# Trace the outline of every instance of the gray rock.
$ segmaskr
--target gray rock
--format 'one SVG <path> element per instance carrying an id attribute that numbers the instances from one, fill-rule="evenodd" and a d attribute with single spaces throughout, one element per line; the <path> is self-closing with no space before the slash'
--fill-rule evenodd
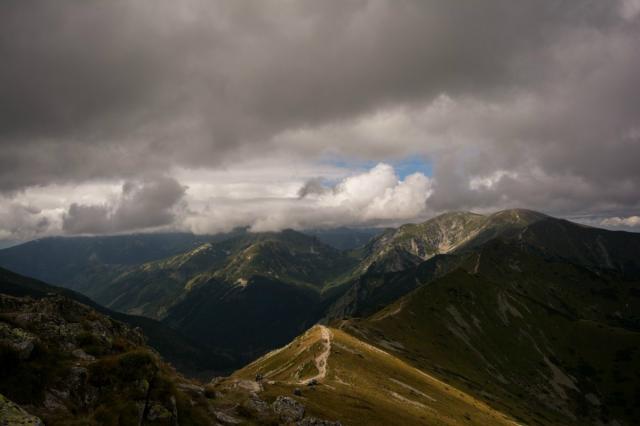
<path id="1" fill-rule="evenodd" d="M 222 412 L 215 412 L 215 416 L 218 421 L 223 423 L 224 424 L 238 424 L 242 422 L 242 420 L 236 418 L 226 413 Z"/>
<path id="2" fill-rule="evenodd" d="M 20 328 L 10 326 L 4 323 L 0 323 L 0 343 L 10 348 L 17 353 L 19 360 L 27 360 L 31 355 L 35 346 L 36 337 L 30 333 Z"/>
<path id="3" fill-rule="evenodd" d="M 95 361 L 95 357 L 86 353 L 83 349 L 79 348 L 76 349 L 72 351 L 72 355 L 79 359 L 83 361 L 91 362 Z"/>
<path id="4" fill-rule="evenodd" d="M 273 411 L 279 415 L 280 419 L 286 422 L 293 422 L 301 420 L 304 417 L 305 409 L 304 405 L 292 398 L 284 396 L 278 396 L 272 405 Z"/>
<path id="5" fill-rule="evenodd" d="M 251 392 L 260 392 L 264 389 L 263 388 L 262 384 L 258 382 L 249 380 L 238 379 L 233 382 L 233 387 L 245 390 Z"/>
<path id="6" fill-rule="evenodd" d="M 69 396 L 82 408 L 86 408 L 92 405 L 96 400 L 98 396 L 97 389 L 92 386 L 88 383 L 88 372 L 86 368 L 78 366 L 70 367 L 69 375 L 65 381 L 65 383 L 68 389 Z"/>
<path id="7" fill-rule="evenodd" d="M 0 426 L 44 426 L 44 423 L 37 417 L 30 414 L 20 407 L 0 394 Z"/>

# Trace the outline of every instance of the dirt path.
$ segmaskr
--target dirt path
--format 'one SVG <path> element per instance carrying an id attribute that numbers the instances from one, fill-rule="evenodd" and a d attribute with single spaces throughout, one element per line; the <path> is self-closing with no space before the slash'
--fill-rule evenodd
<path id="1" fill-rule="evenodd" d="M 300 382 L 300 383 L 305 385 L 314 380 L 318 381 L 323 379 L 326 377 L 328 360 L 330 354 L 331 348 L 331 344 L 333 336 L 331 332 L 327 327 L 323 325 L 319 325 L 323 343 L 324 347 L 323 351 L 315 358 L 314 362 L 318 372 L 316 376 L 306 379 Z"/>

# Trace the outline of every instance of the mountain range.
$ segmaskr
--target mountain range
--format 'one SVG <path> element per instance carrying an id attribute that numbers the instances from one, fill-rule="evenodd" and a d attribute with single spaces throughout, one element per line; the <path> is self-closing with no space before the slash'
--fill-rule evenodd
<path id="1" fill-rule="evenodd" d="M 350 424 L 430 424 L 633 425 L 640 419 L 640 234 L 589 227 L 522 208 L 483 215 L 466 212 L 449 212 L 424 222 L 382 230 L 292 231 L 253 233 L 240 229 L 224 235 L 158 234 L 107 237 L 47 238 L 0 250 L 0 266 L 42 282 L 2 270 L 0 292 L 13 298 L 44 300 L 59 297 L 73 300 L 106 317 L 140 329 L 149 345 L 184 374 L 200 377 L 224 374 L 209 385 L 220 401 L 229 402 L 220 415 L 255 424 L 270 421 L 308 422 L 324 419 Z M 290 414 L 302 405 L 305 415 Z M 19 405 L 8 391 L 0 392 Z M 277 408 L 288 403 L 287 413 Z"/>

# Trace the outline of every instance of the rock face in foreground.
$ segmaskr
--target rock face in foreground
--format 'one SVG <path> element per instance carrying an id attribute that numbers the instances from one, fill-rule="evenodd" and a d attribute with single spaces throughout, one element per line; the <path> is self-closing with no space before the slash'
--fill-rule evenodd
<path id="1" fill-rule="evenodd" d="M 305 406 L 290 397 L 261 397 L 262 387 L 258 382 L 245 380 L 226 386 L 205 385 L 182 377 L 155 352 L 146 345 L 144 336 L 139 331 L 99 313 L 85 305 L 59 295 L 36 299 L 0 294 L 0 414 L 0 426 L 11 425 L 162 425 L 279 424 L 304 420 L 305 424 L 335 424 L 314 418 L 304 419 Z"/>
<path id="2" fill-rule="evenodd" d="M 43 422 L 38 417 L 30 415 L 23 409 L 0 394 L 0 425 L 3 426 L 44 426 Z"/>
<path id="3" fill-rule="evenodd" d="M 187 420 L 197 418 L 200 411 L 206 415 L 205 397 L 201 402 L 176 388 L 183 380 L 151 350 L 146 346 L 142 334 L 77 302 L 58 296 L 39 299 L 19 298 L 0 294 L 0 372 L 3 379 L 0 383 L 0 392 L 14 403 L 20 404 L 22 408 L 7 402 L 3 405 L 23 413 L 28 418 L 27 412 L 37 415 L 48 424 L 65 424 L 72 420 L 92 424 L 112 424 L 147 421 L 157 424 L 177 424 L 178 412 Z"/>

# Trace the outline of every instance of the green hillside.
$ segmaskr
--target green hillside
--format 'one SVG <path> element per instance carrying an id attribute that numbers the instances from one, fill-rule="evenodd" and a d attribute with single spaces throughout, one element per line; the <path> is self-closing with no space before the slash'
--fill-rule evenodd
<path id="1" fill-rule="evenodd" d="M 173 306 L 189 297 L 190 291 L 204 283 L 221 281 L 234 286 L 243 287 L 254 277 L 264 277 L 296 287 L 305 287 L 319 293 L 327 286 L 335 282 L 352 268 L 356 260 L 340 251 L 324 244 L 315 238 L 295 231 L 288 230 L 278 233 L 243 234 L 222 241 L 205 243 L 191 250 L 166 258 L 142 264 L 128 269 L 108 281 L 103 280 L 85 293 L 102 304 L 118 311 L 160 319 L 165 318 Z"/>
<path id="2" fill-rule="evenodd" d="M 510 418 L 467 393 L 415 368 L 410 364 L 339 329 L 316 326 L 284 347 L 268 354 L 239 371 L 217 386 L 224 392 L 239 381 L 251 381 L 258 375 L 259 396 L 268 401 L 282 394 L 292 394 L 298 389 L 296 400 L 305 407 L 305 413 L 310 416 L 338 420 L 344 425 L 387 425 L 391 424 L 414 425 L 509 425 L 515 424 Z"/>
<path id="3" fill-rule="evenodd" d="M 386 249 L 369 251 L 376 254 L 378 260 L 365 267 L 373 255 L 365 255 L 359 269 L 362 273 L 353 277 L 344 295 L 327 311 L 326 318 L 333 319 L 354 316 L 369 315 L 411 291 L 447 273 L 469 258 L 475 259 L 475 252 L 484 245 L 499 240 L 527 247 L 539 254 L 573 264 L 580 265 L 596 273 L 607 270 L 619 278 L 632 279 L 640 277 L 640 235 L 627 232 L 616 232 L 588 227 L 527 210 L 504 210 L 488 216 L 475 215 L 470 213 L 455 213 L 439 216 L 420 225 L 406 225 L 392 232 L 394 238 L 382 236 L 377 240 L 372 240 L 369 248 L 380 246 Z M 415 251 L 419 241 L 432 241 L 429 251 Z"/>
<path id="4" fill-rule="evenodd" d="M 611 273 L 595 273 L 584 267 L 545 257 L 531 249 L 497 241 L 479 250 L 475 260 L 468 258 L 460 268 L 418 289 L 370 317 L 344 323 L 345 330 L 358 335 L 422 369 L 440 377 L 481 398 L 493 406 L 528 424 L 608 424 L 614 420 L 621 424 L 632 424 L 640 415 L 637 402 L 640 371 L 640 280 L 626 281 Z"/>

